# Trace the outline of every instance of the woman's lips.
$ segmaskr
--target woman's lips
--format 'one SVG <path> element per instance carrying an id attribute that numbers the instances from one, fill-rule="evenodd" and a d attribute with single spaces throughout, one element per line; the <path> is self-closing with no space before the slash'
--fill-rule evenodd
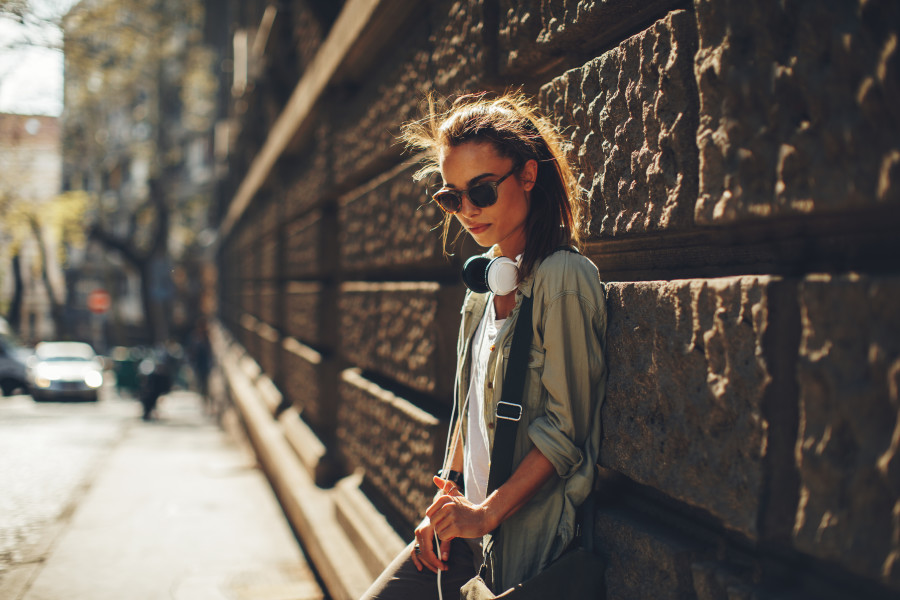
<path id="1" fill-rule="evenodd" d="M 474 224 L 467 227 L 470 234 L 478 234 L 484 232 L 491 225 L 487 224 Z"/>

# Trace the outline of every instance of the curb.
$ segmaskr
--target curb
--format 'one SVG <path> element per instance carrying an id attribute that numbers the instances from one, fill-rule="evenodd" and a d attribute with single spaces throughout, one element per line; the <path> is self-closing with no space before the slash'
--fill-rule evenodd
<path id="1" fill-rule="evenodd" d="M 245 427 L 250 444 L 307 556 L 333 600 L 355 600 L 363 594 L 375 578 L 406 545 L 360 489 L 363 478 L 359 473 L 344 477 L 331 490 L 316 486 L 316 476 L 324 466 L 325 447 L 292 407 L 277 414 L 281 396 L 272 382 L 246 352 L 218 322 L 209 331 L 214 354 L 224 376 L 226 392 Z"/>

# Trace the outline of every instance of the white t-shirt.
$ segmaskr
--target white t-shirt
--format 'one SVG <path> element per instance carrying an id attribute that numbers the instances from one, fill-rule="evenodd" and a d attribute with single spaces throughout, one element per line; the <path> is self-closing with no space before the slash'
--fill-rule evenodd
<path id="1" fill-rule="evenodd" d="M 473 337 L 470 378 L 467 396 L 467 412 L 468 420 L 466 434 L 467 443 L 464 450 L 464 469 L 465 497 L 477 505 L 486 499 L 490 465 L 490 449 L 488 432 L 484 416 L 484 390 L 488 360 L 498 333 L 506 319 L 497 320 L 493 301 L 494 295 L 490 294 L 483 317 Z"/>

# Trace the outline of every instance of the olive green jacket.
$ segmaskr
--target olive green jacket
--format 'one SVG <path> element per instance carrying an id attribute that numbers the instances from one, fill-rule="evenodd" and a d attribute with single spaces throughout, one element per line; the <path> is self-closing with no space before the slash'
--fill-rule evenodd
<path id="1" fill-rule="evenodd" d="M 485 414 L 491 445 L 496 421 L 496 407 L 502 395 L 503 380 L 522 295 L 533 295 L 533 334 L 524 389 L 524 414 L 518 425 L 512 472 L 533 447 L 537 447 L 556 469 L 558 477 L 553 477 L 522 507 L 502 524 L 493 542 L 489 562 L 494 591 L 498 593 L 532 577 L 554 560 L 568 547 L 575 534 L 576 509 L 590 493 L 599 452 L 601 428 L 600 411 L 605 392 L 607 369 L 605 353 L 606 312 L 604 290 L 595 265 L 585 257 L 572 252 L 558 251 L 537 264 L 532 274 L 519 284 L 516 305 L 499 332 L 487 368 L 484 394 Z M 467 416 L 463 406 L 468 390 L 472 338 L 484 312 L 489 295 L 468 292 L 464 300 L 457 352 L 456 395 L 457 409 L 463 420 L 461 431 L 465 433 Z"/>

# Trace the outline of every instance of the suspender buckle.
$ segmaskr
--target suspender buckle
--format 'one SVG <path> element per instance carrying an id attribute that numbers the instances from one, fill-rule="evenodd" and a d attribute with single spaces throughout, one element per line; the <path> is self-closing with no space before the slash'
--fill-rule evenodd
<path id="1" fill-rule="evenodd" d="M 508 402 L 500 401 L 497 406 L 496 413 L 496 418 L 517 422 L 521 419 L 523 410 L 521 404 L 517 404 Z"/>

